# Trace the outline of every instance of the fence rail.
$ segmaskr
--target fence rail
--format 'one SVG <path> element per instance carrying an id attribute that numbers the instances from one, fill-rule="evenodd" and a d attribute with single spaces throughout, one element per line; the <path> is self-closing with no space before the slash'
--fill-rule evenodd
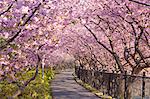
<path id="1" fill-rule="evenodd" d="M 80 79 L 84 82 L 90 85 L 98 90 L 99 90 L 105 94 L 112 96 L 113 98 L 120 99 L 150 99 L 150 77 L 146 77 L 144 71 L 143 76 L 139 76 L 127 75 L 127 73 L 123 74 L 110 73 L 97 71 L 91 70 L 87 70 L 80 67 L 75 67 L 75 73 L 79 79 Z"/>

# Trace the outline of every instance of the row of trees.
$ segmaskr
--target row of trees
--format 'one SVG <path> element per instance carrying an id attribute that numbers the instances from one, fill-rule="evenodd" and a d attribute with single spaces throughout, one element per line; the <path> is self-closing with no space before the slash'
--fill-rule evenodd
<path id="1" fill-rule="evenodd" d="M 35 74 L 32 78 L 27 81 L 23 82 L 22 86 L 18 86 L 21 91 L 17 92 L 14 96 L 19 95 L 24 88 L 35 78 L 38 72 L 38 69 L 43 63 L 47 65 L 53 64 L 57 64 L 63 60 L 63 58 L 59 58 L 58 54 L 55 53 L 66 53 L 74 56 L 74 59 L 78 62 L 80 66 L 85 66 L 86 68 L 97 69 L 104 69 L 108 71 L 112 70 L 119 73 L 124 73 L 127 71 L 134 75 L 138 75 L 141 71 L 146 70 L 148 71 L 150 64 L 150 47 L 149 43 L 150 35 L 149 31 L 150 27 L 150 23 L 149 0 L 102 0 L 61 0 L 2 0 L 0 3 L 0 75 L 0 79 L 2 80 L 11 78 L 10 82 L 17 82 L 17 78 L 13 75 L 20 71 L 25 72 L 31 68 L 36 68 Z"/>
<path id="2" fill-rule="evenodd" d="M 141 1 L 115 0 L 108 0 L 106 1 L 98 1 L 100 2 L 98 6 L 95 3 L 91 2 L 84 13 L 85 14 L 79 17 L 78 16 L 77 24 L 76 22 L 75 27 L 70 28 L 72 35 L 69 34 L 66 38 L 67 39 L 72 43 L 70 46 L 67 44 L 71 54 L 73 54 L 76 60 L 79 65 L 80 66 L 84 68 L 97 70 L 105 70 L 109 72 L 115 71 L 113 72 L 125 74 L 126 70 L 128 74 L 135 75 L 139 75 L 143 72 L 141 71 L 146 71 L 147 76 L 149 76 L 150 60 L 150 48 L 149 44 L 150 44 L 149 38 L 150 40 L 150 35 L 149 31 L 150 23 L 149 16 L 150 18 L 149 7 L 149 2 L 145 0 L 146 1 L 140 2 Z M 129 96 L 129 99 L 132 97 L 130 97 L 131 91 L 131 87 L 133 83 L 137 79 L 130 77 L 129 76 L 127 88 L 127 92 Z M 119 88 L 120 96 L 123 96 L 123 81 L 121 80 L 120 79 L 119 84 L 120 84 L 118 88 Z M 90 7 L 93 3 L 94 7 Z M 85 4 L 86 6 L 86 1 Z"/>
<path id="3" fill-rule="evenodd" d="M 70 48 L 70 53 L 74 55 L 80 64 L 84 65 L 92 66 L 91 68 L 95 68 L 94 66 L 98 67 L 98 64 L 102 66 L 99 67 L 106 67 L 107 65 L 107 70 L 111 69 L 117 72 L 123 73 L 126 71 L 130 72 L 132 74 L 136 75 L 140 73 L 143 69 L 149 68 L 150 57 L 149 52 L 150 51 L 149 40 L 150 37 L 149 32 L 150 21 L 149 18 L 150 15 L 149 10 L 148 1 L 142 2 L 131 1 L 125 0 L 119 1 L 115 0 L 111 1 L 108 0 L 104 2 L 102 0 L 100 3 L 94 2 L 90 2 L 90 4 L 82 16 L 78 17 L 78 18 L 74 23 L 76 24 L 72 27 L 73 26 L 68 26 L 69 33 L 65 35 L 65 39 L 66 39 L 64 45 L 65 43 L 69 50 Z M 93 6 L 91 8 L 91 5 L 95 5 Z M 66 42 L 68 39 L 69 43 L 67 42 Z M 85 4 L 86 6 L 86 1 Z M 98 5 L 95 4 L 97 3 Z"/>

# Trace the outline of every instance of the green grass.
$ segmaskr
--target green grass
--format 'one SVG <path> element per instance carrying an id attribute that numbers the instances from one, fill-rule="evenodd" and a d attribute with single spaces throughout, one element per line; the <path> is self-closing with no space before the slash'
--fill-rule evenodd
<path id="1" fill-rule="evenodd" d="M 51 81 L 54 77 L 54 71 L 51 69 L 47 69 L 49 68 L 45 69 L 45 75 L 43 80 L 42 77 L 42 71 L 43 70 L 39 69 L 39 72 L 35 80 L 31 81 L 30 83 L 25 89 L 20 96 L 19 96 L 15 99 L 52 99 L 51 89 L 50 85 Z M 7 97 L 9 97 L 13 95 L 18 89 L 17 85 L 12 83 L 9 83 L 9 82 L 5 80 L 6 81 L 1 81 L 0 84 L 0 99 L 7 99 Z M 15 76 L 20 80 L 18 80 L 19 82 L 17 83 L 22 84 L 23 81 L 27 81 L 29 79 L 34 75 L 35 71 L 36 70 L 31 70 L 25 73 L 21 73 L 23 72 L 17 73 Z"/>

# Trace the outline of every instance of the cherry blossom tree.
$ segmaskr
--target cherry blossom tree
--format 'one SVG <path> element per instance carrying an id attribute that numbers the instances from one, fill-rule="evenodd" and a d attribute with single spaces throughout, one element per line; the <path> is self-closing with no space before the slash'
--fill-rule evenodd
<path id="1" fill-rule="evenodd" d="M 118 67 L 117 68 L 119 69 L 120 73 L 125 73 L 125 71 L 131 72 L 132 75 L 138 75 L 141 71 L 145 70 L 150 67 L 150 59 L 149 50 L 150 52 L 149 45 L 149 37 L 150 39 L 149 30 L 150 22 L 149 18 L 150 14 L 148 8 L 149 10 L 149 6 L 147 7 L 148 3 L 141 3 L 136 1 L 128 0 L 130 1 L 125 0 L 119 1 L 120 0 L 116 0 L 110 1 L 109 0 L 101 4 L 102 8 L 100 9 L 95 9 L 91 15 L 92 17 L 89 16 L 86 20 L 88 20 L 87 22 L 83 24 L 90 34 L 94 37 L 96 42 L 106 50 L 111 56 L 111 61 L 114 61 L 115 64 L 111 64 Z M 128 88 L 128 92 L 130 92 L 130 87 L 132 83 L 133 83 L 135 79 L 131 78 L 129 80 Z M 83 20 L 81 17 L 81 23 L 83 23 L 82 20 Z M 144 1 L 147 2 L 149 1 Z M 121 88 L 120 91 L 121 93 Z"/>
<path id="2" fill-rule="evenodd" d="M 11 75 L 12 79 L 11 82 L 18 80 L 13 76 L 19 71 L 25 72 L 32 68 L 36 69 L 35 75 L 30 79 L 28 81 L 24 81 L 23 86 L 19 87 L 22 91 L 28 83 L 35 78 L 38 72 L 38 68 L 43 64 L 47 65 L 60 63 L 64 61 L 63 57 L 64 53 L 70 54 L 70 56 L 74 56 L 75 60 L 79 62 L 79 66 L 80 65 L 84 66 L 89 69 L 99 69 L 103 70 L 105 69 L 110 72 L 113 70 L 118 73 L 125 73 L 125 71 L 134 75 L 138 75 L 144 70 L 148 70 L 150 63 L 150 54 L 149 56 L 150 48 L 149 42 L 150 37 L 149 33 L 150 21 L 149 19 L 150 15 L 149 8 L 150 4 L 149 0 L 83 0 L 1 0 L 0 3 L 0 66 L 0 70 L 1 80 L 9 78 L 7 75 Z M 19 91 L 13 96 L 15 97 L 19 95 L 21 91 Z M 62 55 L 58 55 L 59 52 Z M 42 66 L 44 70 L 44 65 L 42 65 Z M 131 83 L 133 80 L 131 78 Z"/>

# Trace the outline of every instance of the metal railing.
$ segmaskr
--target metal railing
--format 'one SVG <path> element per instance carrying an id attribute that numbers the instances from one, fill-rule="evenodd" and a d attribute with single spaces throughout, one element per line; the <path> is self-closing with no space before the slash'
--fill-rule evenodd
<path id="1" fill-rule="evenodd" d="M 120 99 L 150 99 L 150 77 L 146 77 L 145 74 L 145 72 L 143 72 L 143 76 L 139 76 L 127 75 L 127 73 L 123 74 L 110 73 L 98 71 L 91 70 L 87 70 L 80 67 L 75 67 L 75 73 L 79 79 L 95 88 L 98 90 L 99 90 L 105 94 L 112 96 L 113 98 Z"/>

